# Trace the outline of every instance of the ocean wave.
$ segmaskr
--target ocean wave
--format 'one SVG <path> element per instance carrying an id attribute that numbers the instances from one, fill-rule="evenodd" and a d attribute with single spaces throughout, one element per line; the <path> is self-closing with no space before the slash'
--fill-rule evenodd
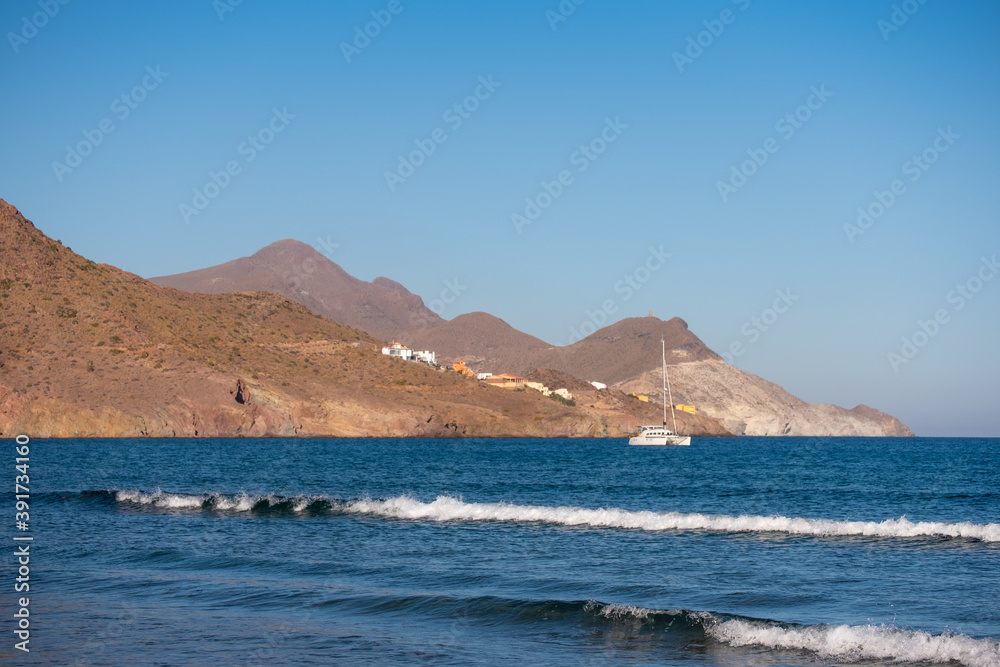
<path id="1" fill-rule="evenodd" d="M 995 667 L 1000 664 L 1000 641 L 992 638 L 975 638 L 962 634 L 944 633 L 936 635 L 921 630 L 908 630 L 886 625 L 795 625 L 769 620 L 730 616 L 701 611 L 648 609 L 625 604 L 603 603 L 592 600 L 586 603 L 585 610 L 599 617 L 618 621 L 627 620 L 648 622 L 662 617 L 692 627 L 700 626 L 707 638 L 732 647 L 756 646 L 776 650 L 802 651 L 815 654 L 822 659 L 848 663 L 877 660 L 901 663 L 944 663 L 955 662 L 972 667 Z"/>
<path id="2" fill-rule="evenodd" d="M 715 619 L 705 630 L 709 637 L 734 647 L 759 646 L 774 649 L 809 651 L 826 660 L 853 662 L 876 660 L 911 663 L 946 663 L 955 661 L 970 667 L 995 667 L 1000 664 L 1000 642 L 991 638 L 976 639 L 963 634 L 945 634 L 933 635 L 924 631 L 906 630 L 888 626 L 855 626 L 845 625 L 785 626 L 776 623 L 735 619 L 725 620 Z"/>
<path id="3" fill-rule="evenodd" d="M 590 509 L 574 507 L 527 506 L 504 503 L 467 503 L 457 498 L 441 496 L 432 502 L 426 503 L 405 496 L 383 500 L 364 499 L 348 502 L 346 508 L 350 512 L 411 520 L 458 521 L 536 522 L 570 526 L 604 527 L 653 531 L 703 531 L 737 533 L 773 532 L 793 535 L 834 536 L 916 537 L 938 536 L 975 539 L 987 542 L 1000 542 L 1000 524 L 989 524 L 930 522 L 911 522 L 904 517 L 882 521 L 844 521 L 776 516 L 734 516 L 693 513 L 634 511 L 619 509 Z"/>
<path id="4" fill-rule="evenodd" d="M 1000 523 L 987 524 L 911 521 L 903 517 L 876 522 L 752 515 L 714 515 L 695 513 L 636 511 L 613 508 L 592 509 L 566 506 L 531 506 L 506 503 L 471 503 L 449 496 L 440 496 L 432 502 L 423 502 L 408 496 L 380 499 L 341 500 L 320 496 L 287 496 L 235 494 L 177 494 L 157 490 L 152 492 L 119 490 L 113 492 L 116 502 L 179 510 L 189 509 L 240 512 L 294 512 L 355 514 L 397 519 L 448 522 L 452 521 L 542 523 L 572 527 L 611 528 L 651 531 L 698 531 L 732 533 L 776 533 L 790 535 L 829 537 L 872 537 L 895 538 L 941 537 L 971 539 L 986 542 L 1000 542 Z"/>

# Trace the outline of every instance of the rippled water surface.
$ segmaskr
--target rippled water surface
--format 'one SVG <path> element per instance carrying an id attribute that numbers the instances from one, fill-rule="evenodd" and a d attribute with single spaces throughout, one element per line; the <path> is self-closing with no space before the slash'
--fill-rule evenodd
<path id="1" fill-rule="evenodd" d="M 143 440 L 31 441 L 32 653 L 15 652 L 8 632 L 0 656 L 44 664 L 689 664 L 1000 664 L 1000 439 L 739 438 L 694 440 L 690 448 L 629 448 L 623 440 Z M 17 574 L 9 556 L 2 572 L 11 583 Z M 10 619 L 15 600 L 5 593 L 3 614 Z"/>

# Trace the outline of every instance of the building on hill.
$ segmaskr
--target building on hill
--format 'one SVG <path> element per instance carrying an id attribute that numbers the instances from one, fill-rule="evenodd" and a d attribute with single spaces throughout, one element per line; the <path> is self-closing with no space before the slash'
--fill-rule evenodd
<path id="1" fill-rule="evenodd" d="M 505 388 L 524 388 L 525 384 L 525 378 L 523 377 L 502 373 L 504 374 L 494 375 L 486 379 L 485 382 L 490 385 Z"/>
<path id="2" fill-rule="evenodd" d="M 606 390 L 608 386 L 604 383 L 599 382 L 595 381 L 591 381 L 590 384 L 596 388 L 598 390 Z"/>
<path id="3" fill-rule="evenodd" d="M 388 346 L 382 348 L 382 354 L 407 360 L 413 360 L 413 350 L 402 344 L 394 341 Z"/>
<path id="4" fill-rule="evenodd" d="M 562 388 L 555 390 L 551 390 L 540 382 L 528 381 L 523 382 L 523 386 L 534 389 L 547 397 L 555 394 L 567 400 L 571 400 L 574 398 L 567 388 Z"/>
<path id="5" fill-rule="evenodd" d="M 436 365 L 436 354 L 432 351 L 415 351 L 396 341 L 392 341 L 390 345 L 382 348 L 382 354 L 385 355 L 409 361 L 421 361 L 432 365 Z"/>
<path id="6" fill-rule="evenodd" d="M 696 414 L 696 407 L 692 405 L 680 404 L 673 406 L 678 410 L 686 412 L 690 414 Z"/>
<path id="7" fill-rule="evenodd" d="M 415 351 L 414 356 L 415 360 L 424 362 L 431 365 L 436 365 L 436 353 L 432 351 L 423 350 L 425 351 Z"/>
<path id="8" fill-rule="evenodd" d="M 467 367 L 463 359 L 452 363 L 452 369 L 456 371 L 461 373 L 464 377 L 475 377 L 475 372 L 471 369 Z"/>
<path id="9" fill-rule="evenodd" d="M 552 393 L 548 387 L 539 382 L 527 381 L 523 383 L 527 387 L 538 391 L 544 395 L 548 396 Z"/>
<path id="10" fill-rule="evenodd" d="M 479 372 L 481 373 L 477 373 L 477 379 L 480 380 L 485 380 L 493 375 L 493 373 L 487 372 Z"/>
<path id="11" fill-rule="evenodd" d="M 560 388 L 551 392 L 551 393 L 559 396 L 568 401 L 573 400 L 573 395 L 568 389 L 564 388 Z"/>

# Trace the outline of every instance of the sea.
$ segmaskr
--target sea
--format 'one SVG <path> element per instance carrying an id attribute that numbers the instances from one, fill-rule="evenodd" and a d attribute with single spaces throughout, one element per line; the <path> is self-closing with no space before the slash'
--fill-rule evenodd
<path id="1" fill-rule="evenodd" d="M 1000 666 L 1000 438 L 694 438 L 690 447 L 629 447 L 624 439 L 31 439 L 28 448 L 26 526 L 18 528 L 11 493 L 0 569 L 3 625 L 0 661 L 52 665 L 962 665 Z M 15 482 L 16 444 L 5 447 L 10 490 Z M 14 593 L 20 575 L 31 590 Z"/>

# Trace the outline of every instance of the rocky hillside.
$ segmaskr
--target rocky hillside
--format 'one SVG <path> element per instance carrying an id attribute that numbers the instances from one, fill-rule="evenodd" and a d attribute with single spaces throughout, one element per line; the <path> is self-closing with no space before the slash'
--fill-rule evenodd
<path id="1" fill-rule="evenodd" d="M 355 278 L 310 246 L 296 240 L 282 240 L 269 245 L 250 256 L 200 270 L 149 279 L 156 284 L 189 292 L 212 294 L 245 291 L 266 291 L 280 294 L 301 304 L 310 310 L 341 324 L 364 331 L 382 340 L 408 339 L 412 332 L 439 326 L 445 321 L 426 307 L 421 299 L 390 279 L 381 277 L 369 282 Z"/>
<path id="2" fill-rule="evenodd" d="M 280 295 L 263 292 L 237 292 L 215 295 L 189 293 L 159 286 L 111 266 L 94 263 L 44 235 L 11 206 L 0 199 L 0 436 L 22 433 L 37 437 L 232 436 L 626 436 L 655 417 L 656 409 L 610 390 L 569 405 L 534 392 L 499 389 L 454 373 L 389 358 L 380 353 L 381 342 L 365 333 L 327 319 Z M 727 433 L 718 422 L 690 422 L 701 433 Z"/>
<path id="3" fill-rule="evenodd" d="M 475 312 L 457 316 L 451 320 L 443 322 L 438 326 L 414 332 L 408 344 L 413 348 L 434 350 L 441 360 L 465 360 L 470 367 L 491 372 L 521 373 L 534 365 L 530 360 L 540 357 L 539 353 L 554 348 L 546 342 L 515 329 L 502 320 L 487 313 Z"/>
<path id="4" fill-rule="evenodd" d="M 665 340 L 668 364 L 699 360 L 719 360 L 719 356 L 705 345 L 696 335 L 689 331 L 687 322 L 677 317 L 664 321 L 652 316 L 624 319 L 603 328 L 586 338 L 566 347 L 551 347 L 531 355 L 523 362 L 522 366 L 540 366 L 554 368 L 582 378 L 611 384 L 635 377 L 654 366 L 659 368 L 661 356 L 661 339 Z"/>
<path id="5" fill-rule="evenodd" d="M 682 390 L 675 402 L 694 403 L 700 413 L 721 420 L 731 432 L 755 435 L 912 435 L 897 419 L 863 405 L 850 410 L 830 405 L 806 404 L 776 385 L 726 364 L 676 317 L 666 321 L 653 317 L 627 318 L 608 326 L 571 345 L 559 348 L 520 331 L 488 313 L 469 313 L 445 322 L 429 311 L 418 297 L 383 277 L 368 284 L 355 279 L 307 245 L 285 240 L 263 249 L 253 256 L 196 272 L 156 279 L 159 283 L 199 292 L 222 292 L 233 289 L 266 289 L 276 291 L 338 322 L 355 326 L 385 340 L 395 337 L 414 348 L 435 350 L 441 362 L 462 359 L 478 371 L 524 374 L 538 368 L 563 374 L 565 387 L 574 384 L 568 377 L 603 382 L 631 392 L 659 394 L 660 338 L 666 341 L 668 365 L 674 366 Z M 710 426 L 700 425 L 707 432 L 714 432 Z"/>
<path id="6" fill-rule="evenodd" d="M 778 385 L 718 360 L 708 360 L 671 365 L 669 369 L 672 393 L 675 403 L 694 404 L 697 409 L 720 420 L 727 429 L 735 434 L 757 436 L 789 435 L 814 436 L 913 436 L 912 432 L 896 418 L 863 405 L 848 410 L 834 405 L 806 403 L 790 394 Z M 626 392 L 659 393 L 662 385 L 661 372 L 659 368 L 645 372 L 636 378 L 618 383 L 616 387 Z"/>

